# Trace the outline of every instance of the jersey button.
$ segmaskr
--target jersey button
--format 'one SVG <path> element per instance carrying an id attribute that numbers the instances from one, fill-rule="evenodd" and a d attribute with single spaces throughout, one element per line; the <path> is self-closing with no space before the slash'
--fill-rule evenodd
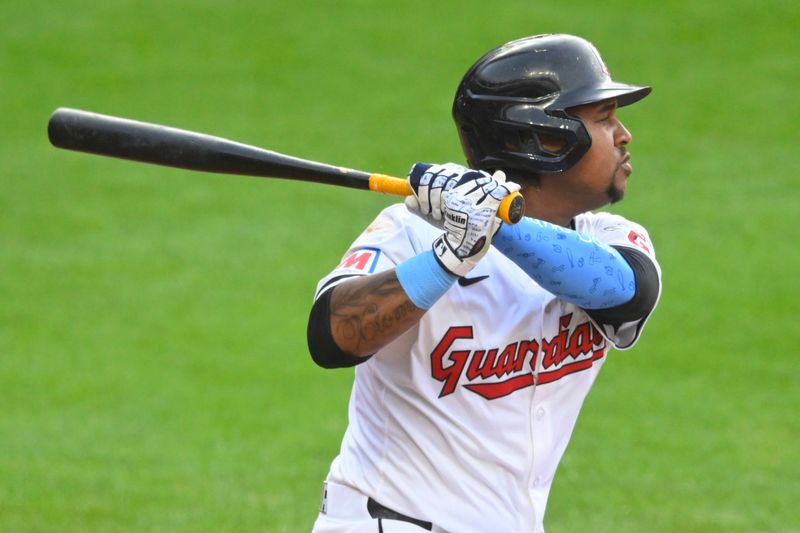
<path id="1" fill-rule="evenodd" d="M 537 420 L 541 420 L 544 416 L 545 415 L 545 411 L 544 408 L 541 407 L 537 410 L 536 415 Z"/>
<path id="2" fill-rule="evenodd" d="M 540 482 L 540 477 L 538 476 L 536 476 L 533 481 L 533 487 L 535 488 L 539 486 Z"/>

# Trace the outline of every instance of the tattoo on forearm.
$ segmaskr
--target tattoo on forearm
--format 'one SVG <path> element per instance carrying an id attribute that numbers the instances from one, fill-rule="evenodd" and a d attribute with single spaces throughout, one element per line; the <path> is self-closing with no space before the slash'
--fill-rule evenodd
<path id="1" fill-rule="evenodd" d="M 405 331 L 419 319 L 424 312 L 411 303 L 393 272 L 387 272 L 363 278 L 363 283 L 357 283 L 352 285 L 344 284 L 336 288 L 335 296 L 331 301 L 332 326 L 339 339 L 348 345 L 341 348 L 350 348 L 354 353 L 361 353 L 365 350 L 378 349 L 382 341 L 391 340 Z"/>

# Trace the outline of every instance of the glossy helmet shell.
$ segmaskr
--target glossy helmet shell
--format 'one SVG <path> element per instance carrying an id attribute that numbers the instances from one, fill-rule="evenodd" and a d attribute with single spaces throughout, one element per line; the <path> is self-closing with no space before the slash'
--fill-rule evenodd
<path id="1" fill-rule="evenodd" d="M 476 62 L 465 75 L 458 88 L 453 105 L 453 114 L 465 154 L 471 167 L 486 170 L 504 170 L 512 175 L 540 174 L 544 172 L 561 172 L 571 167 L 586 153 L 591 145 L 591 138 L 582 122 L 569 113 L 569 108 L 616 97 L 619 106 L 629 105 L 645 97 L 651 91 L 651 87 L 623 84 L 612 80 L 606 67 L 596 48 L 586 40 L 572 35 L 553 34 L 528 37 L 510 42 L 490 51 Z M 559 140 L 557 151 L 547 151 L 542 137 Z"/>

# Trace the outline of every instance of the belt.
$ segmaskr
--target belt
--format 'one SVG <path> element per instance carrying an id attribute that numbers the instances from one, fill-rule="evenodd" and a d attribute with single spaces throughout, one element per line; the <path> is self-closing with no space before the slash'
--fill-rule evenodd
<path id="1" fill-rule="evenodd" d="M 320 509 L 320 513 L 342 520 L 350 520 L 354 518 L 362 520 L 368 516 L 374 519 L 382 519 L 404 521 L 426 530 L 438 533 L 445 533 L 440 529 L 435 527 L 429 522 L 409 517 L 386 507 L 353 488 L 328 480 L 324 483 L 323 494 Z"/>
<path id="2" fill-rule="evenodd" d="M 412 518 L 392 510 L 380 504 L 371 498 L 368 498 L 367 503 L 367 510 L 372 518 L 397 520 L 411 523 L 425 530 L 432 531 L 433 527 L 431 522 L 427 522 L 422 520 Z"/>

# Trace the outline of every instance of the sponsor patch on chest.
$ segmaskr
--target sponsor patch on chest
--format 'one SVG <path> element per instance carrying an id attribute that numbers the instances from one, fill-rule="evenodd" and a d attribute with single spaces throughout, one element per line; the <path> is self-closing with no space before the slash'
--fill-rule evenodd
<path id="1" fill-rule="evenodd" d="M 438 398 L 452 394 L 459 383 L 468 390 L 488 400 L 499 398 L 533 385 L 541 385 L 559 380 L 565 376 L 591 368 L 595 362 L 604 357 L 607 345 L 603 336 L 591 322 L 587 321 L 571 326 L 573 313 L 559 317 L 559 333 L 551 338 L 517 340 L 502 347 L 474 348 L 468 349 L 474 336 L 473 326 L 453 326 L 448 329 L 430 354 L 431 364 L 431 377 L 443 384 Z"/>

